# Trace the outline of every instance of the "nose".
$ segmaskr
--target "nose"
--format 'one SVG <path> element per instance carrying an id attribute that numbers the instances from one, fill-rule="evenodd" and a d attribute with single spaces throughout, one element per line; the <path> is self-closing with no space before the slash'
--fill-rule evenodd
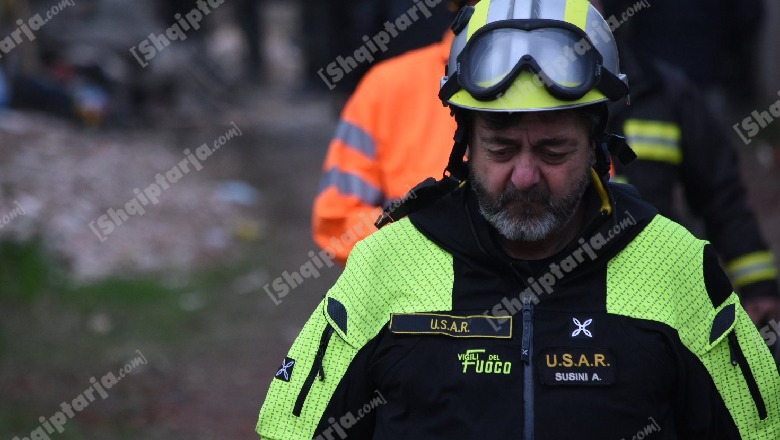
<path id="1" fill-rule="evenodd" d="M 538 184 L 541 179 L 540 169 L 536 158 L 531 154 L 524 153 L 516 156 L 513 166 L 511 177 L 511 181 L 516 188 L 522 191 L 527 190 Z"/>

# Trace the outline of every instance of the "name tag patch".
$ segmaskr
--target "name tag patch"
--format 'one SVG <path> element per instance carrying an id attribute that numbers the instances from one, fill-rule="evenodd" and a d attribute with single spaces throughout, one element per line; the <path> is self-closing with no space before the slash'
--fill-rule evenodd
<path id="1" fill-rule="evenodd" d="M 390 331 L 397 334 L 420 334 L 443 335 L 462 338 L 512 338 L 512 316 L 502 316 L 498 317 L 482 315 L 459 316 L 433 313 L 416 313 L 414 314 L 392 314 L 389 327 Z"/>
<path id="2" fill-rule="evenodd" d="M 579 385 L 600 386 L 613 384 L 615 380 L 615 360 L 610 350 L 603 349 L 554 349 L 542 351 L 539 361 L 539 367 L 541 382 L 547 385 L 561 386 L 572 385 Z"/>

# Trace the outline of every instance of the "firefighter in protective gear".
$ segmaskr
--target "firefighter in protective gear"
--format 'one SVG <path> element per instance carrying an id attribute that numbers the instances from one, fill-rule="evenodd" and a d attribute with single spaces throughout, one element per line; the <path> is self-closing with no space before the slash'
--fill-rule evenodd
<path id="1" fill-rule="evenodd" d="M 751 317 L 760 327 L 768 319 L 765 308 L 755 307 L 758 302 L 780 300 L 775 259 L 764 240 L 739 175 L 734 148 L 723 140 L 727 138 L 700 106 L 701 100 L 682 76 L 671 67 L 636 58 L 630 51 L 620 59 L 632 82 L 632 102 L 629 107 L 622 101 L 610 103 L 610 132 L 626 136 L 639 158 L 626 168 L 619 167 L 620 178 L 625 178 L 665 216 L 678 220 L 672 201 L 677 187 L 682 186 L 694 211 L 705 222 L 707 239 L 712 241 Z M 396 204 L 406 196 L 414 197 L 407 191 L 427 177 L 440 175 L 452 148 L 451 139 L 456 123 L 433 96 L 452 42 L 452 33 L 448 33 L 443 41 L 384 62 L 371 69 L 347 103 L 325 159 L 319 193 L 313 207 L 313 234 L 318 245 L 329 250 L 343 264 L 355 243 L 376 230 L 371 224 L 384 207 Z"/>
<path id="2" fill-rule="evenodd" d="M 393 207 L 389 224 L 356 245 L 344 272 L 314 312 L 276 372 L 256 425 L 261 438 L 451 438 L 596 439 L 654 435 L 658 439 L 777 439 L 780 435 L 780 377 L 768 350 L 737 299 L 710 246 L 662 216 L 627 186 L 608 182 L 608 150 L 627 161 L 631 154 L 619 140 L 604 134 L 606 100 L 623 98 L 628 90 L 618 68 L 617 52 L 606 22 L 585 0 L 484 0 L 461 15 L 440 95 L 454 110 L 459 125 L 446 179 L 417 187 L 418 197 L 403 203 L 409 216 L 399 219 Z M 554 61 L 568 48 L 574 51 L 568 63 Z M 468 146 L 468 163 L 461 159 Z"/>

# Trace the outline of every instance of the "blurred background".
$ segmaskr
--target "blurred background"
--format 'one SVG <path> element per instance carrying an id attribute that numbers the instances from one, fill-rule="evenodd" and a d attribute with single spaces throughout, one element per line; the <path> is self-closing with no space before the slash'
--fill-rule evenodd
<path id="1" fill-rule="evenodd" d="M 359 62 L 337 82 L 323 71 L 340 57 L 352 56 L 364 43 L 414 4 L 413 0 L 294 0 L 156 0 L 5 0 L 0 2 L 0 437 L 82 439 L 250 439 L 267 387 L 303 322 L 340 272 L 339 266 L 320 268 L 314 276 L 298 282 L 293 275 L 319 250 L 311 239 L 311 203 L 317 192 L 323 158 L 345 100 L 371 63 Z M 780 131 L 777 121 L 746 146 L 730 128 L 755 110 L 764 111 L 780 98 L 780 5 L 768 1 L 753 21 L 753 41 L 732 55 L 745 62 L 722 96 L 740 96 L 740 104 L 724 106 L 723 124 L 740 147 L 741 164 L 751 200 L 773 252 L 780 252 Z M 431 18 L 420 19 L 391 41 L 386 52 L 372 54 L 376 61 L 440 40 L 452 16 L 446 1 L 439 1 Z M 92 380 L 130 365 L 126 377 L 85 403 Z M 160 192 L 157 204 L 144 204 L 143 192 L 161 178 L 167 178 L 170 186 Z M 61 424 L 61 434 L 50 423 L 65 403 L 79 409 Z M 187 156 L 216 141 L 222 146 L 201 159 L 199 170 Z M 280 278 L 291 288 L 282 298 L 268 286 Z M 190 169 L 176 178 L 170 171 L 188 160 Z M 141 202 L 143 211 L 122 215 Z M 145 362 L 132 364 L 141 354 Z"/>

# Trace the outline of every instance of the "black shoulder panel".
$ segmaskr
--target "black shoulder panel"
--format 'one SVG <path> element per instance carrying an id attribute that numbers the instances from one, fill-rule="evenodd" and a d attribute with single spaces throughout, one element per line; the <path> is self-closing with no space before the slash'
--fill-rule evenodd
<path id="1" fill-rule="evenodd" d="M 704 258 L 703 265 L 705 286 L 712 302 L 713 306 L 717 308 L 721 304 L 732 294 L 733 288 L 730 281 L 724 272 L 720 265 L 717 257 L 711 245 L 707 244 L 704 249 Z"/>

